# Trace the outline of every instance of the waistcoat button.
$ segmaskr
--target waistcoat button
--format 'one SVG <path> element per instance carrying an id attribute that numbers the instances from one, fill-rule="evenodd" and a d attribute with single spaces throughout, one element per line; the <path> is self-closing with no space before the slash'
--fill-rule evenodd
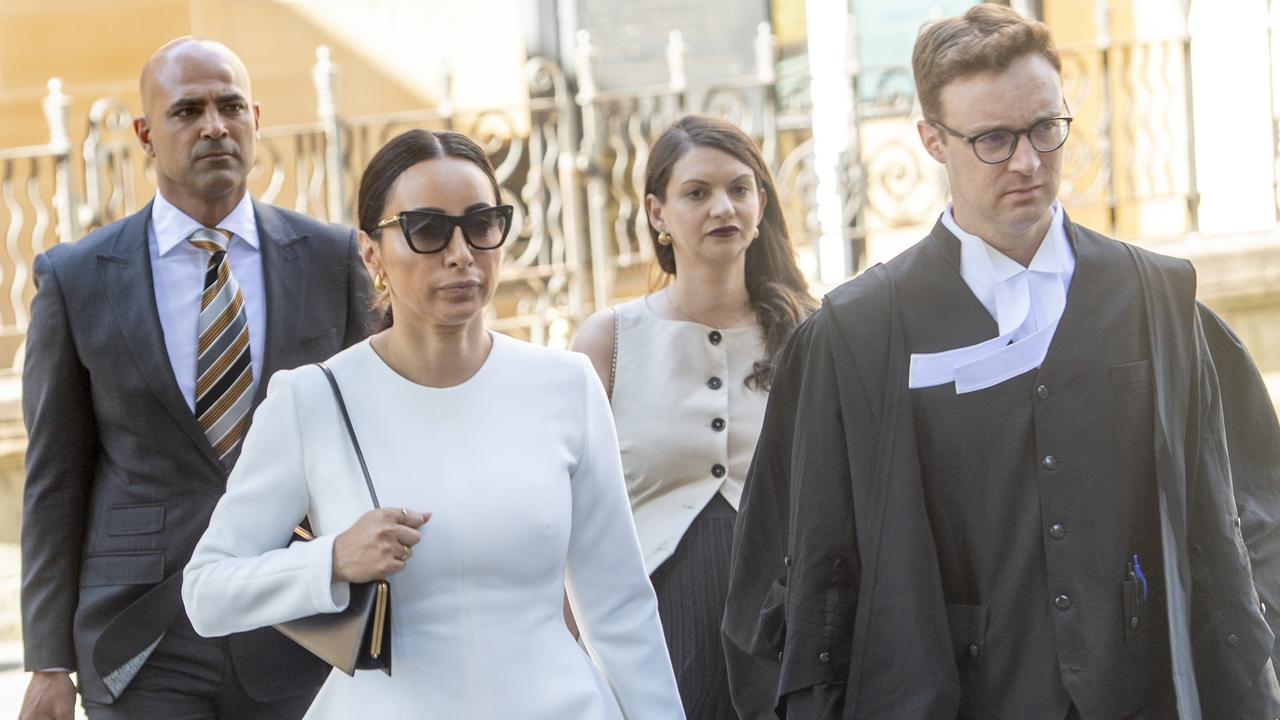
<path id="1" fill-rule="evenodd" d="M 1042 459 L 1041 463 L 1044 468 L 1050 470 L 1054 470 L 1058 465 L 1057 459 L 1052 455 L 1047 455 Z"/>
<path id="2" fill-rule="evenodd" d="M 1052 538 L 1056 540 L 1060 540 L 1064 538 L 1066 533 L 1066 528 L 1060 524 L 1053 524 L 1049 530 L 1049 533 Z"/>
<path id="3" fill-rule="evenodd" d="M 1072 600 L 1067 594 L 1060 594 L 1054 600 L 1054 605 L 1058 610 L 1063 611 L 1069 609 L 1072 605 Z"/>
<path id="4" fill-rule="evenodd" d="M 966 649 L 966 653 L 970 659 L 977 659 L 980 654 L 980 647 L 976 644 L 969 644 Z"/>
<path id="5" fill-rule="evenodd" d="M 1046 400 L 1050 394 L 1048 387 L 1042 384 L 1037 387 L 1035 391 L 1036 397 L 1042 400 Z"/>
<path id="6" fill-rule="evenodd" d="M 1239 642 L 1239 637 L 1234 633 L 1229 633 L 1226 637 L 1227 643 L 1232 646 L 1238 646 Z"/>
<path id="7" fill-rule="evenodd" d="M 830 661 L 830 653 L 828 652 L 824 651 L 819 654 L 819 659 L 818 657 L 820 663 L 825 664 Z"/>

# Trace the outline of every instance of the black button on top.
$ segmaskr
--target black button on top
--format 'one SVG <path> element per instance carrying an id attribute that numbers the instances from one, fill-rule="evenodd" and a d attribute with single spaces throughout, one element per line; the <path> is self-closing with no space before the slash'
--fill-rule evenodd
<path id="1" fill-rule="evenodd" d="M 719 390 L 722 386 L 722 381 L 719 377 L 711 376 L 707 381 L 707 387 L 713 390 Z"/>
<path id="2" fill-rule="evenodd" d="M 1042 465 L 1045 469 L 1052 470 L 1056 469 L 1058 465 L 1057 459 L 1052 455 L 1045 455 L 1041 462 Z"/>
<path id="3" fill-rule="evenodd" d="M 721 332 L 717 330 L 713 330 L 708 334 L 708 338 L 711 344 L 717 345 L 721 342 L 722 338 Z"/>
<path id="4" fill-rule="evenodd" d="M 830 661 L 830 652 L 824 651 L 820 653 L 818 658 L 820 663 L 825 664 Z"/>
<path id="5" fill-rule="evenodd" d="M 1052 538 L 1056 540 L 1060 540 L 1064 538 L 1066 534 L 1066 528 L 1060 524 L 1054 524 L 1049 528 L 1049 533 Z"/>
<path id="6" fill-rule="evenodd" d="M 711 423 L 711 428 L 716 432 L 723 431 L 726 426 L 726 421 L 722 418 L 714 418 Z"/>
<path id="7" fill-rule="evenodd" d="M 969 658 L 975 660 L 979 657 L 980 653 L 980 647 L 976 644 L 969 644 L 966 649 L 966 653 Z"/>
<path id="8" fill-rule="evenodd" d="M 1048 398 L 1050 394 L 1048 387 L 1042 384 L 1037 386 L 1035 390 L 1036 397 L 1042 400 L 1044 400 Z"/>
<path id="9" fill-rule="evenodd" d="M 1060 594 L 1054 600 L 1054 605 L 1058 610 L 1063 611 L 1069 609 L 1072 605 L 1072 599 L 1067 594 Z"/>
<path id="10" fill-rule="evenodd" d="M 723 478 L 726 473 L 726 469 L 722 464 L 717 463 L 712 466 L 711 471 L 712 475 L 716 478 Z"/>

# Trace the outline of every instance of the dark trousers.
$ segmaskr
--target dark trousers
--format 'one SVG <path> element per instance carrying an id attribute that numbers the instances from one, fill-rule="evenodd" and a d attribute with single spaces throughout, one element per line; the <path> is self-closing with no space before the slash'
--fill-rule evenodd
<path id="1" fill-rule="evenodd" d="M 673 555 L 650 576 L 658 601 L 658 609 L 686 716 L 691 720 L 739 720 L 730 699 L 726 665 L 720 631 L 728 589 L 728 575 L 735 510 L 718 492 L 695 519 L 680 541 Z"/>
<path id="2" fill-rule="evenodd" d="M 247 694 L 233 669 L 227 642 L 224 638 L 204 638 L 195 633 L 183 612 L 114 704 L 106 705 L 84 701 L 86 713 L 90 720 L 295 720 L 303 716 L 314 698 L 312 693 L 266 702 L 255 700 Z"/>

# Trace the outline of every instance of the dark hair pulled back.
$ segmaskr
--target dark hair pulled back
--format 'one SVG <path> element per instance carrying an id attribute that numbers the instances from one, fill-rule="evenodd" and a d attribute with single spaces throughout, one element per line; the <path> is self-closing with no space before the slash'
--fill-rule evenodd
<path id="1" fill-rule="evenodd" d="M 383 219 L 388 195 L 398 178 L 411 167 L 428 160 L 450 157 L 466 160 L 480 168 L 492 186 L 495 204 L 501 204 L 501 190 L 494 171 L 483 149 L 467 136 L 457 132 L 414 129 L 398 135 L 385 144 L 370 160 L 362 175 L 357 196 L 357 221 L 359 229 L 374 240 L 380 239 L 381 229 L 376 226 Z M 388 296 L 384 293 L 375 299 L 375 307 L 383 309 L 382 327 L 389 327 L 393 320 Z"/>
<path id="2" fill-rule="evenodd" d="M 816 303 L 808 292 L 808 285 L 798 266 L 774 180 L 755 142 L 744 132 L 730 122 L 709 116 L 690 115 L 682 118 L 666 130 L 652 147 L 646 168 L 644 192 L 664 201 L 674 164 L 694 147 L 708 147 L 727 153 L 750 168 L 766 199 L 758 237 L 751 242 L 745 257 L 745 283 L 752 308 L 763 329 L 766 356 L 754 363 L 753 371 L 746 379 L 747 386 L 767 390 L 771 384 L 775 359 L 789 333 L 816 308 Z M 673 247 L 658 242 L 658 232 L 650 225 L 649 230 L 659 268 L 675 276 L 678 272 Z"/>

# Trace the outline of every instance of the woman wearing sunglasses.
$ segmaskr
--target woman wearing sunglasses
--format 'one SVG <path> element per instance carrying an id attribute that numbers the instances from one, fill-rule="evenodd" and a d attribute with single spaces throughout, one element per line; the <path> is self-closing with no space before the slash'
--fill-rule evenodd
<path id="1" fill-rule="evenodd" d="M 682 718 L 683 714 L 630 515 L 607 398 L 586 357 L 520 342 L 485 329 L 482 316 L 497 287 L 502 245 L 511 230 L 512 207 L 501 204 L 499 185 L 482 150 L 460 133 L 414 131 L 396 137 L 373 157 L 361 180 L 358 208 L 362 257 L 393 319 L 389 328 L 327 361 L 341 389 L 382 509 L 373 507 L 329 384 L 319 368 L 310 366 L 274 375 L 224 495 L 186 571 L 183 595 L 194 626 L 202 635 L 222 635 L 343 608 L 350 584 L 391 576 L 392 672 L 331 673 L 307 717 L 432 718 Z M 591 658 L 576 645 L 559 612 L 567 585 Z M 307 515 L 317 539 L 285 547 L 295 521 Z"/>
<path id="2" fill-rule="evenodd" d="M 647 567 L 657 593 L 660 614 L 687 716 L 704 720 L 737 719 L 730 697 L 719 630 L 726 599 L 732 534 L 743 483 L 760 432 L 775 356 L 788 334 L 815 307 L 797 265 L 773 179 L 752 138 L 731 123 L 711 117 L 686 116 L 666 130 L 652 147 L 645 173 L 645 204 L 655 256 L 670 282 L 663 290 L 591 316 L 575 340 L 574 347 L 588 354 L 610 392 L 636 524 Z"/>

